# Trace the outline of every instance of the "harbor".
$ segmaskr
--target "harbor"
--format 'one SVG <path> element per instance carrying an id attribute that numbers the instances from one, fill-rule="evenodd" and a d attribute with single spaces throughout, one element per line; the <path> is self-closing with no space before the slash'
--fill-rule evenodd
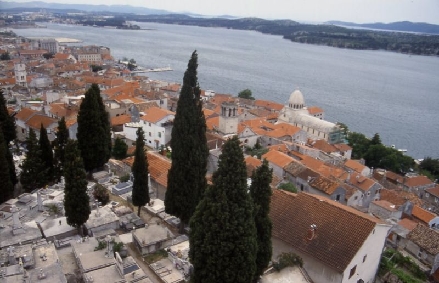
<path id="1" fill-rule="evenodd" d="M 158 72 L 173 71 L 173 70 L 169 65 L 168 67 L 156 68 L 150 68 L 146 69 L 142 67 L 138 67 L 134 70 L 130 72 L 132 73 L 141 73 L 154 72 Z"/>

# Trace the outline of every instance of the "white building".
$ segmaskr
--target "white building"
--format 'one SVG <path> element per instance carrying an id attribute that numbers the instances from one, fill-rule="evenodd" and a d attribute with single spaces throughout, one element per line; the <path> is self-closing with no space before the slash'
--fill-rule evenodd
<path id="1" fill-rule="evenodd" d="M 156 107 L 153 107 L 148 109 L 144 116 L 140 117 L 140 121 L 127 123 L 123 125 L 123 133 L 127 140 L 134 142 L 137 137 L 136 133 L 137 129 L 141 127 L 144 132 L 144 136 L 146 145 L 154 149 L 158 149 L 162 146 L 166 146 L 170 142 L 174 118 L 175 118 L 175 113 L 167 110 Z"/>
<path id="2" fill-rule="evenodd" d="M 16 82 L 17 85 L 19 85 L 23 87 L 27 87 L 27 78 L 26 65 L 23 63 L 18 63 L 14 65 L 14 70 Z"/>
<path id="3" fill-rule="evenodd" d="M 274 190 L 272 195 L 270 217 L 273 223 L 273 238 L 274 254 L 282 252 L 293 252 L 299 255 L 303 260 L 305 269 L 314 283 L 359 283 L 374 282 L 378 269 L 381 256 L 388 233 L 392 226 L 370 215 L 366 214 L 322 196 L 318 196 L 305 193 L 294 194 L 279 190 Z"/>
<path id="4" fill-rule="evenodd" d="M 78 61 L 81 62 L 102 62 L 102 55 L 98 53 L 80 53 L 76 56 L 78 56 Z"/>
<path id="5" fill-rule="evenodd" d="M 305 105 L 305 101 L 302 94 L 299 90 L 295 90 L 290 96 L 288 103 L 281 111 L 278 118 L 278 122 L 284 122 L 289 123 L 302 129 L 307 132 L 308 137 L 315 140 L 323 139 L 327 141 L 331 144 L 343 142 L 344 137 L 342 131 L 336 124 L 323 120 L 319 117 L 312 116 Z"/>

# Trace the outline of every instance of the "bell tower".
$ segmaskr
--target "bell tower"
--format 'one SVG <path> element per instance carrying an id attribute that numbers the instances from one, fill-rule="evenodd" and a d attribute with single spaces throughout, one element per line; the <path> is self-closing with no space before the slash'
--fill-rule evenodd
<path id="1" fill-rule="evenodd" d="M 27 79 L 26 66 L 25 64 L 20 62 L 21 63 L 16 63 L 14 66 L 15 77 L 16 83 L 17 84 L 23 87 L 27 87 Z"/>
<path id="2" fill-rule="evenodd" d="M 219 118 L 219 130 L 222 134 L 226 135 L 231 134 L 237 134 L 238 128 L 238 107 L 236 103 L 232 102 L 223 102 L 221 105 L 221 114 Z"/>

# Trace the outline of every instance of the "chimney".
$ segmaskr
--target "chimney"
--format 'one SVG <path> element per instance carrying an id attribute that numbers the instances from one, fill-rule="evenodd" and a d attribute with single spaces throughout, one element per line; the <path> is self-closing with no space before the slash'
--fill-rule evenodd
<path id="1" fill-rule="evenodd" d="M 315 224 L 311 224 L 309 230 L 308 228 L 306 239 L 308 243 L 317 237 L 317 225 Z"/>

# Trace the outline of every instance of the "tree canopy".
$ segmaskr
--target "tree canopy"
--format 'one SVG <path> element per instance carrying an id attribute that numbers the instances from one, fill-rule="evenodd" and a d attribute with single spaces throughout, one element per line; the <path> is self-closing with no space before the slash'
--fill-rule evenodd
<path id="1" fill-rule="evenodd" d="M 252 95 L 252 91 L 249 89 L 245 89 L 243 90 L 238 93 L 238 97 L 241 98 L 254 100 L 255 99 Z"/>
<path id="2" fill-rule="evenodd" d="M 45 179 L 49 182 L 53 181 L 54 168 L 53 163 L 53 153 L 52 149 L 51 144 L 48 138 L 47 131 L 43 126 L 41 123 L 40 132 L 40 137 L 39 142 L 41 153 L 41 158 L 44 163 L 46 171 L 46 175 Z"/>
<path id="3" fill-rule="evenodd" d="M 101 97 L 99 87 L 95 84 L 93 84 L 86 92 L 81 104 L 77 119 L 78 123 L 77 137 L 78 141 L 78 146 L 82 156 L 86 170 L 91 171 L 95 169 L 100 168 L 107 162 L 111 154 L 111 135 L 109 122 L 107 113 Z"/>
<path id="4" fill-rule="evenodd" d="M 123 140 L 118 137 L 117 137 L 115 141 L 113 149 L 112 154 L 114 158 L 119 160 L 124 159 L 127 155 L 128 146 Z"/>
<path id="5" fill-rule="evenodd" d="M 7 159 L 7 151 L 9 151 L 8 146 L 7 148 L 6 143 L 2 131 L 0 131 L 0 203 L 2 203 L 12 198 L 13 198 L 14 191 L 14 187 L 10 177 L 10 172 L 9 163 Z"/>
<path id="6" fill-rule="evenodd" d="M 67 218 L 67 223 L 71 226 L 78 228 L 82 234 L 81 226 L 87 221 L 91 212 L 89 201 L 89 197 L 87 193 L 87 185 L 86 174 L 82 158 L 77 146 L 77 141 L 69 140 L 66 145 L 64 169 L 65 185 L 64 193 L 65 192 L 64 202 L 65 214 Z"/>
<path id="7" fill-rule="evenodd" d="M 147 204 L 150 200 L 149 196 L 148 171 L 148 166 L 147 155 L 145 150 L 144 133 L 142 128 L 138 128 L 137 133 L 136 146 L 134 158 L 134 162 L 132 168 L 132 172 L 134 179 L 133 183 L 132 196 L 132 201 L 135 206 L 138 206 L 138 216 L 140 216 L 140 211 L 141 207 Z"/>
<path id="8" fill-rule="evenodd" d="M 235 137 L 226 142 L 223 146 L 223 151 L 219 158 L 218 170 L 213 175 L 212 186 L 208 187 L 190 222 L 190 235 L 189 239 L 190 245 L 189 257 L 194 268 L 192 279 L 194 283 L 208 282 L 213 283 L 248 283 L 252 281 L 255 275 L 256 267 L 257 240 L 252 199 L 248 192 L 247 183 L 246 167 L 239 139 Z"/>
<path id="9" fill-rule="evenodd" d="M 24 190 L 28 192 L 41 188 L 47 184 L 47 170 L 41 156 L 41 152 L 39 144 L 35 133 L 32 127 L 29 132 L 29 136 L 26 140 L 26 147 L 27 149 L 26 158 L 21 166 L 22 171 L 20 177 L 20 181 Z"/>
<path id="10" fill-rule="evenodd" d="M 63 176 L 63 167 L 65 159 L 65 147 L 69 138 L 69 132 L 66 126 L 65 118 L 63 116 L 58 122 L 58 129 L 56 133 L 56 137 L 53 143 L 54 151 L 54 176 L 55 180 L 59 181 L 61 180 L 61 176 Z"/>
<path id="11" fill-rule="evenodd" d="M 198 60 L 198 56 L 196 51 L 194 51 L 188 63 L 187 69 L 184 74 L 182 90 L 179 98 L 173 127 L 170 145 L 172 150 L 172 162 L 168 177 L 168 185 L 166 193 L 165 202 L 166 212 L 179 217 L 181 221 L 180 232 L 183 232 L 184 224 L 188 223 L 193 213 L 205 190 L 207 183 L 205 176 L 207 171 L 207 160 L 209 153 L 207 145 L 206 132 L 206 124 L 202 107 L 201 93 L 198 82 L 197 74 Z"/>
<path id="12" fill-rule="evenodd" d="M 268 161 L 264 159 L 261 166 L 254 170 L 251 177 L 252 181 L 250 188 L 250 194 L 253 200 L 255 210 L 255 214 L 254 218 L 257 232 L 257 247 L 258 247 L 256 259 L 256 270 L 254 276 L 254 281 L 257 282 L 257 281 L 267 267 L 272 257 L 272 244 L 271 239 L 272 223 L 269 214 L 272 191 L 270 186 L 272 179 L 272 169 L 269 168 Z"/>
<path id="13" fill-rule="evenodd" d="M 9 114 L 8 109 L 7 111 L 6 101 L 3 94 L 3 90 L 0 90 L 0 121 L 1 129 L 3 132 L 4 138 L 6 142 L 7 145 L 16 138 L 15 119 L 10 115 Z"/>

